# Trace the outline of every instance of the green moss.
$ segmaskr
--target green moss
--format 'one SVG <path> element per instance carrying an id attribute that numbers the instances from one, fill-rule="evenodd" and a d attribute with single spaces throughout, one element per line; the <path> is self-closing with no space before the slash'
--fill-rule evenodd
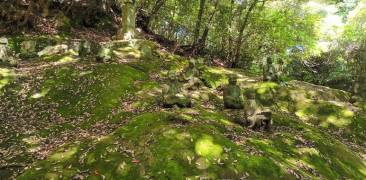
<path id="1" fill-rule="evenodd" d="M 84 122 L 85 128 L 96 121 L 107 118 L 113 108 L 119 105 L 121 99 L 128 96 L 137 89 L 132 84 L 138 80 L 145 80 L 146 76 L 144 73 L 125 65 L 99 65 L 92 68 L 88 68 L 81 71 L 70 66 L 66 66 L 56 71 L 52 70 L 48 71 L 45 76 L 50 77 L 44 82 L 43 89 L 48 89 L 47 99 L 51 101 L 59 104 L 59 112 L 65 117 L 72 117 L 86 115 L 90 116 L 89 121 Z"/>
<path id="2" fill-rule="evenodd" d="M 0 96 L 3 95 L 4 91 L 3 88 L 8 85 L 15 79 L 16 75 L 14 71 L 14 70 L 6 68 L 0 68 Z"/>
<path id="3" fill-rule="evenodd" d="M 202 79 L 206 86 L 210 87 L 211 88 L 215 88 L 221 85 L 227 84 L 228 78 L 225 74 L 225 72 L 218 68 L 206 68 L 202 73 Z"/>
<path id="4" fill-rule="evenodd" d="M 102 138 L 97 141 L 93 141 L 85 144 L 68 145 L 52 155 L 46 160 L 42 161 L 19 177 L 18 179 L 36 178 L 44 178 L 49 173 L 54 173 L 65 178 L 71 178 L 76 173 L 77 169 L 82 170 L 88 169 L 91 174 L 90 178 L 96 177 L 102 175 L 106 178 L 140 178 L 144 177 L 155 178 L 165 178 L 184 179 L 184 177 L 238 178 L 244 176 L 245 171 L 250 177 L 257 178 L 264 178 L 269 175 L 272 177 L 282 177 L 283 173 L 279 167 L 269 159 L 262 157 L 248 155 L 239 147 L 223 136 L 212 126 L 191 124 L 187 126 L 176 126 L 175 122 L 168 119 L 172 114 L 162 113 L 148 113 L 135 118 L 128 124 L 122 127 L 110 135 Z M 58 160 L 61 155 L 65 158 L 60 161 Z"/>

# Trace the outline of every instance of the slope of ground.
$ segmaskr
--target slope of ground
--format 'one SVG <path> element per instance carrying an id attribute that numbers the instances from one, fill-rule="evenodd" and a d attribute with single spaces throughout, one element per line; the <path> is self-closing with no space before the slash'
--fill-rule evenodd
<path id="1" fill-rule="evenodd" d="M 18 68 L 1 67 L 0 101 L 1 123 L 5 125 L 0 127 L 0 177 L 8 178 L 17 176 L 19 172 L 23 172 L 17 179 L 68 179 L 73 178 L 106 179 L 153 179 L 160 178 L 164 179 L 231 178 L 264 179 L 270 177 L 277 179 L 309 178 L 342 179 L 366 179 L 365 104 L 360 103 L 356 106 L 347 103 L 349 95 L 345 92 L 296 81 L 281 84 L 260 82 L 260 78 L 238 70 L 204 66 L 201 78 L 207 86 L 191 92 L 194 102 L 194 108 L 180 109 L 165 109 L 160 107 L 161 86 L 166 80 L 168 71 L 182 71 L 188 64 L 188 60 L 162 51 L 152 43 L 146 42 L 145 46 L 135 47 L 133 43 L 116 49 L 117 60 L 109 63 L 95 63 L 92 57 L 84 59 L 68 54 L 22 62 Z M 257 100 L 274 111 L 274 126 L 271 132 L 259 132 L 237 125 L 232 118 L 233 111 L 223 109 L 221 87 L 227 83 L 228 74 L 236 74 L 243 91 L 255 91 Z"/>

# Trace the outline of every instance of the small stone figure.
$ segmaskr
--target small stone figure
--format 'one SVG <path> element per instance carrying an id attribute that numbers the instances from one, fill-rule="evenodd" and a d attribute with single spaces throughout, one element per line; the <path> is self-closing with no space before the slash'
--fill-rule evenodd
<path id="1" fill-rule="evenodd" d="M 6 38 L 0 38 L 0 61 L 5 62 L 9 61 L 8 60 L 8 39 Z"/>
<path id="2" fill-rule="evenodd" d="M 200 73 L 198 69 L 197 69 L 194 61 L 190 61 L 189 64 L 189 66 L 187 68 L 183 73 L 181 77 L 181 81 L 186 82 L 183 87 L 186 90 L 196 90 L 203 85 L 203 82 L 197 77 L 200 77 Z"/>
<path id="3" fill-rule="evenodd" d="M 263 81 L 271 81 L 275 82 L 278 81 L 278 78 L 273 65 L 272 59 L 271 57 L 267 57 L 266 62 L 266 63 L 263 67 Z"/>
<path id="4" fill-rule="evenodd" d="M 229 84 L 224 90 L 223 95 L 224 103 L 224 107 L 230 109 L 242 109 L 244 108 L 243 101 L 241 94 L 241 90 L 239 86 L 237 84 L 237 77 L 235 76 L 230 76 L 229 79 Z"/>
<path id="5" fill-rule="evenodd" d="M 272 111 L 268 108 L 264 108 L 264 109 L 257 113 L 253 115 L 248 117 L 249 124 L 249 128 L 254 129 L 259 129 L 264 128 L 264 130 L 270 130 L 272 123 L 273 125 L 272 118 Z"/>
<path id="6" fill-rule="evenodd" d="M 170 82 L 167 84 L 163 85 L 162 98 L 163 102 L 163 106 L 166 108 L 171 108 L 175 106 L 181 107 L 182 108 L 186 107 L 190 107 L 192 106 L 192 102 L 190 97 L 182 92 L 182 88 L 177 78 L 174 74 L 170 72 L 169 74 L 169 78 Z"/>
<path id="7" fill-rule="evenodd" d="M 245 97 L 247 98 L 245 112 L 246 112 L 247 120 L 246 124 L 252 129 L 259 129 L 263 128 L 266 130 L 270 130 L 272 123 L 272 113 L 270 109 L 268 108 L 262 107 L 256 100 L 256 94 L 255 90 L 250 89 L 245 92 Z"/>

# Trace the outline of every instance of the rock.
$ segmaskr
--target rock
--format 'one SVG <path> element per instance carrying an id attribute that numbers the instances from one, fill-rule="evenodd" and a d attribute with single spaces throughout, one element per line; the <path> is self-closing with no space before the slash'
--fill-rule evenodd
<path id="1" fill-rule="evenodd" d="M 12 56 L 11 55 L 8 59 L 8 63 L 12 66 L 14 67 L 18 66 L 19 62 L 20 61 L 16 58 Z"/>
<path id="2" fill-rule="evenodd" d="M 37 53 L 39 57 L 53 55 L 61 54 L 67 52 L 68 48 L 68 46 L 64 44 L 60 44 L 62 45 L 48 46 L 41 51 Z"/>
<path id="3" fill-rule="evenodd" d="M 96 61 L 99 62 L 107 62 L 111 60 L 112 60 L 112 52 L 110 48 L 105 47 L 101 47 L 96 57 Z"/>
<path id="4" fill-rule="evenodd" d="M 36 57 L 37 56 L 36 52 L 36 48 L 37 44 L 36 41 L 30 40 L 26 41 L 23 41 L 20 45 L 21 47 L 20 52 L 20 56 L 26 58 Z"/>
<path id="5" fill-rule="evenodd" d="M 168 95 L 164 97 L 164 101 L 163 106 L 166 108 L 171 108 L 175 106 L 176 105 L 181 108 L 193 107 L 192 106 L 192 102 L 190 98 L 181 94 L 176 94 L 174 95 Z"/>
<path id="6" fill-rule="evenodd" d="M 7 46 L 8 42 L 8 39 L 4 37 L 1 37 L 0 40 L 0 44 L 6 44 Z"/>
<path id="7" fill-rule="evenodd" d="M 8 60 L 9 55 L 8 54 L 8 39 L 3 37 L 4 38 L 0 38 L 0 61 L 7 62 Z"/>
<path id="8" fill-rule="evenodd" d="M 90 42 L 85 40 L 83 40 L 80 45 L 79 52 L 79 56 L 84 57 L 85 57 L 91 54 L 92 50 L 91 46 L 92 48 L 92 46 Z"/>
<path id="9" fill-rule="evenodd" d="M 243 100 L 241 94 L 241 90 L 239 86 L 237 84 L 237 79 L 235 76 L 231 76 L 230 78 L 229 76 L 229 84 L 224 90 L 223 96 L 225 109 L 226 108 L 231 109 L 242 109 L 244 108 L 243 104 Z"/>
<path id="10" fill-rule="evenodd" d="M 177 106 L 183 108 L 188 107 L 192 107 L 192 102 L 191 97 L 190 97 L 187 95 L 182 93 L 183 90 L 181 85 L 177 80 L 175 73 L 171 72 L 168 74 L 170 82 L 167 84 L 163 85 L 162 97 L 163 103 L 163 107 L 167 108 L 171 108 L 175 106 Z"/>
<path id="11" fill-rule="evenodd" d="M 81 42 L 79 41 L 69 41 L 68 44 L 69 50 L 76 54 L 80 54 L 79 53 L 81 46 Z"/>

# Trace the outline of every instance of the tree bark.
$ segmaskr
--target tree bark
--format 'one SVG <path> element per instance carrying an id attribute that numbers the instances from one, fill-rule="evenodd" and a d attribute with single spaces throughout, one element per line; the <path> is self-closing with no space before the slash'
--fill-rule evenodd
<path id="1" fill-rule="evenodd" d="M 117 34 L 117 38 L 120 39 L 128 40 L 133 39 L 135 35 L 136 21 L 136 11 L 135 7 L 136 3 L 135 0 L 125 0 L 121 2 L 122 6 L 122 21 L 121 26 Z"/>
<path id="2" fill-rule="evenodd" d="M 196 44 L 197 44 L 200 32 L 200 30 L 202 22 L 202 18 L 204 13 L 204 11 L 206 0 L 200 0 L 200 7 L 197 19 L 195 28 L 194 33 L 193 44 L 192 42 L 193 46 Z"/>
<path id="3" fill-rule="evenodd" d="M 245 15 L 243 23 L 240 24 L 239 31 L 239 35 L 237 40 L 236 43 L 234 60 L 231 66 L 234 68 L 237 64 L 240 58 L 240 55 L 241 49 L 244 33 L 245 28 L 247 27 L 250 16 L 252 12 L 257 4 L 259 0 L 254 0 L 252 4 L 250 6 Z"/>
<path id="4" fill-rule="evenodd" d="M 206 25 L 202 35 L 198 42 L 198 51 L 202 50 L 202 47 L 203 49 L 205 45 L 208 37 L 208 35 L 210 28 L 213 18 L 215 15 L 217 11 L 217 7 L 219 3 L 220 0 L 216 0 L 215 3 L 215 7 L 209 18 L 208 23 Z"/>
<path id="5" fill-rule="evenodd" d="M 151 33 L 150 26 L 151 19 L 153 19 L 159 12 L 161 8 L 165 5 L 166 1 L 164 0 L 157 0 L 154 5 L 151 11 L 147 13 L 146 13 L 141 9 L 143 8 L 139 9 L 137 16 L 137 20 L 136 23 L 138 27 L 142 29 L 143 31 L 147 33 Z"/>

